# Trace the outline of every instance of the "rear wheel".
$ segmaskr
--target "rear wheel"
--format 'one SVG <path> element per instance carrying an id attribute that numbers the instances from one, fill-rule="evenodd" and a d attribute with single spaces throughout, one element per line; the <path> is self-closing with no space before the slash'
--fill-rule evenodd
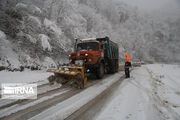
<path id="1" fill-rule="evenodd" d="M 104 74 L 104 64 L 102 63 L 101 62 L 97 70 L 96 77 L 99 79 L 103 78 Z"/>
<path id="2" fill-rule="evenodd" d="M 109 66 L 110 70 L 109 68 L 110 72 L 108 72 L 112 74 L 115 73 L 115 68 L 116 70 L 115 65 L 115 61 L 113 60 L 111 60 L 111 62 Z"/>
<path id="3" fill-rule="evenodd" d="M 114 59 L 110 61 L 112 62 L 109 63 L 109 68 L 108 66 L 109 70 L 108 73 L 112 73 L 111 74 L 118 72 L 119 67 L 118 62 L 119 61 Z"/>

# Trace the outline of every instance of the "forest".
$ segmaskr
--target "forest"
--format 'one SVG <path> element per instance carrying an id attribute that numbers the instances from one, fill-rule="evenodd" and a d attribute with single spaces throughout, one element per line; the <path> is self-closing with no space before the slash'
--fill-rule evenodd
<path id="1" fill-rule="evenodd" d="M 103 37 L 107 36 L 114 42 L 118 43 L 119 47 L 120 63 L 124 63 L 125 54 L 127 51 L 133 60 L 141 60 L 150 63 L 179 63 L 180 61 L 180 20 L 180 15 L 172 19 L 168 18 L 164 19 L 160 16 L 158 17 L 144 12 L 135 7 L 130 6 L 123 2 L 116 0 L 12 0 L 0 0 L 0 66 L 6 66 L 14 68 L 18 68 L 21 66 L 35 66 L 48 67 L 63 63 L 68 60 L 68 56 L 73 50 L 73 46 L 75 42 L 75 38 L 82 38 Z"/>

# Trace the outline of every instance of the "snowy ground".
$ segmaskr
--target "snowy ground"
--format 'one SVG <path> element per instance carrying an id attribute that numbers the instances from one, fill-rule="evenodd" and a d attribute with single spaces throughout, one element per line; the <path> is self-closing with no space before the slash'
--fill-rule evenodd
<path id="1" fill-rule="evenodd" d="M 120 85 L 118 89 L 113 95 L 111 99 L 108 104 L 104 107 L 101 113 L 97 116 L 96 116 L 95 120 L 126 120 L 124 119 L 133 120 L 170 120 L 180 120 L 180 78 L 180 66 L 170 65 L 163 65 L 155 64 L 153 65 L 148 65 L 137 68 L 135 68 L 131 74 L 133 76 L 129 79 L 124 80 L 122 84 Z"/>
<path id="2" fill-rule="evenodd" d="M 157 120 L 180 120 L 180 74 L 180 66 L 178 65 L 153 64 L 151 65 L 144 65 L 141 67 L 136 67 L 131 73 L 131 78 L 123 80 L 121 84 L 117 88 L 113 94 L 103 107 L 101 110 L 96 112 L 99 113 L 94 116 L 88 116 L 95 120 Z M 107 77 L 96 84 L 65 100 L 47 109 L 41 113 L 31 118 L 32 120 L 39 119 L 63 119 L 67 117 L 76 111 L 100 94 L 118 80 L 124 73 L 121 72 L 108 77 Z M 42 83 L 47 83 L 47 77 L 51 74 L 42 71 L 38 71 L 12 72 L 8 72 L 2 71 L 0 74 L 0 83 L 15 82 Z M 49 99 L 50 96 L 40 99 L 32 103 L 25 105 L 25 108 L 38 103 L 44 101 L 44 99 Z M 53 97 L 62 93 L 58 93 L 51 96 Z M 16 104 L 15 107 L 18 109 L 25 109 L 20 107 L 18 108 Z"/>
<path id="3" fill-rule="evenodd" d="M 156 64 L 154 65 L 147 65 L 134 69 L 131 74 L 131 78 L 124 80 L 115 93 L 111 96 L 111 100 L 108 102 L 100 113 L 94 117 L 93 115 L 91 119 L 100 120 L 123 120 L 127 119 L 134 120 L 164 120 L 168 119 L 173 120 L 180 120 L 180 90 L 177 88 L 180 88 L 180 82 L 179 80 L 180 76 L 179 71 L 180 73 L 180 66 L 170 65 L 160 65 Z M 108 86 L 113 83 L 108 81 L 110 80 L 114 82 L 118 80 L 117 77 L 121 75 L 114 75 L 113 77 L 105 79 L 100 83 L 96 85 L 91 87 L 67 100 L 51 108 L 32 118 L 33 119 L 38 119 L 42 118 L 49 119 L 63 119 L 74 111 L 75 111 L 79 108 L 84 104 L 85 104 L 98 94 Z"/>
<path id="4" fill-rule="evenodd" d="M 47 77 L 48 79 L 48 75 L 49 76 L 53 73 L 48 73 L 45 71 L 34 71 L 26 70 L 23 72 L 17 72 L 1 71 L 0 74 L 0 84 L 5 83 L 38 83 L 38 85 L 43 84 L 48 82 Z"/>
<path id="5" fill-rule="evenodd" d="M 58 119 L 62 120 L 66 118 L 74 112 L 81 108 L 82 106 L 86 104 L 93 99 L 98 95 L 102 93 L 103 91 L 109 87 L 114 83 L 120 79 L 120 76 L 122 76 L 122 73 L 116 73 L 116 74 L 106 78 L 100 82 L 91 87 L 88 88 L 76 95 L 75 95 L 68 99 L 58 104 L 57 105 L 52 107 L 37 115 L 30 119 L 33 120 L 37 120 L 41 119 L 46 120 L 53 120 Z"/>

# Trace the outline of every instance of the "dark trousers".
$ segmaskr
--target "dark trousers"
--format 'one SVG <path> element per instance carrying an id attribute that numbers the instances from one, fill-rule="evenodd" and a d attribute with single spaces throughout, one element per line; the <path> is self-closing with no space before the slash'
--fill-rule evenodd
<path id="1" fill-rule="evenodd" d="M 130 78 L 130 73 L 129 68 L 125 68 L 125 72 L 126 78 Z"/>

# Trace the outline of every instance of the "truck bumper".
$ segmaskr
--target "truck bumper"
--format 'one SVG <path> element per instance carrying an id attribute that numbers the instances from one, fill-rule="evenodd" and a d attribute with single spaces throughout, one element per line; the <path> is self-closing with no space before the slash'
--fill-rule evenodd
<path id="1" fill-rule="evenodd" d="M 88 73 L 94 73 L 98 70 L 96 69 L 100 66 L 97 64 L 85 64 L 85 72 Z"/>

